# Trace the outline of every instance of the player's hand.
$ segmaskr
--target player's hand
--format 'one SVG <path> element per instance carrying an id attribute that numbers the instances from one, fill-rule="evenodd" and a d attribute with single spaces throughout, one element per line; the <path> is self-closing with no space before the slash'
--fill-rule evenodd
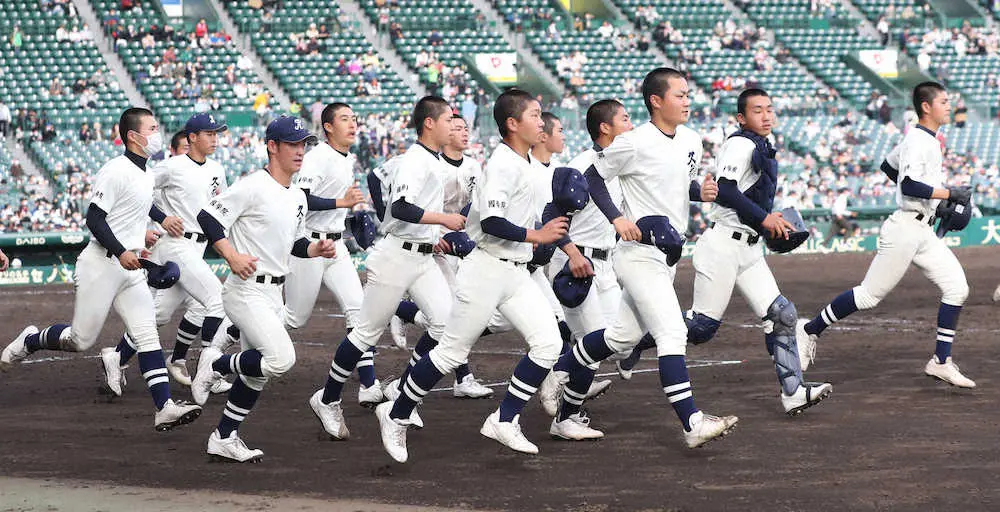
<path id="1" fill-rule="evenodd" d="M 332 258 L 336 256 L 336 246 L 334 240 L 321 240 L 310 243 L 307 250 L 308 255 L 313 258 L 317 257 Z"/>
<path id="2" fill-rule="evenodd" d="M 701 185 L 701 198 L 702 202 L 714 202 L 718 195 L 718 185 L 711 174 L 707 173 Z"/>
<path id="3" fill-rule="evenodd" d="M 538 230 L 533 230 L 533 234 L 531 242 L 534 244 L 550 244 L 559 240 L 565 236 L 568 230 L 569 222 L 567 217 L 562 216 L 552 219 Z"/>
<path id="4" fill-rule="evenodd" d="M 121 265 L 124 269 L 129 270 L 137 270 L 141 268 L 141 265 L 139 261 L 138 257 L 134 252 L 130 251 L 124 251 L 118 258 Z"/>
<path id="5" fill-rule="evenodd" d="M 444 238 L 440 238 L 436 245 L 434 247 L 434 252 L 441 254 L 450 254 L 452 251 L 451 245 Z"/>
<path id="6" fill-rule="evenodd" d="M 642 237 L 641 232 L 635 223 L 621 215 L 612 222 L 618 235 L 625 241 L 640 241 Z"/>
<path id="7" fill-rule="evenodd" d="M 184 233 L 184 227 L 183 222 L 178 216 L 168 216 L 160 223 L 170 236 L 175 237 L 181 237 Z"/>
<path id="8" fill-rule="evenodd" d="M 465 228 L 466 217 L 459 214 L 444 214 L 441 225 L 452 231 L 460 231 Z"/>
<path id="9" fill-rule="evenodd" d="M 231 271 L 242 279 L 245 280 L 252 276 L 256 271 L 256 263 L 259 259 L 253 256 L 237 253 L 234 252 L 227 260 L 228 265 L 229 264 Z"/>
<path id="10" fill-rule="evenodd" d="M 787 239 L 789 232 L 794 231 L 792 224 L 785 220 L 780 212 L 775 212 L 767 215 L 762 223 L 762 227 L 769 233 L 772 239 L 779 239 L 777 238 Z"/>
<path id="11" fill-rule="evenodd" d="M 957 187 L 948 187 L 949 195 L 949 201 L 966 206 L 970 204 L 972 191 L 970 187 L 964 186 Z"/>
<path id="12" fill-rule="evenodd" d="M 145 248 L 152 248 L 163 234 L 158 231 L 152 230 L 147 230 L 145 236 Z"/>
<path id="13" fill-rule="evenodd" d="M 356 205 L 364 201 L 364 197 L 359 187 L 353 186 L 349 188 L 344 196 L 338 200 L 338 206 L 345 208 L 352 208 Z"/>
<path id="14" fill-rule="evenodd" d="M 9 259 L 7 255 L 2 251 L 0 251 L 0 272 L 6 271 L 9 267 Z"/>
<path id="15" fill-rule="evenodd" d="M 596 275 L 589 261 L 580 253 L 569 258 L 569 268 L 573 276 L 580 279 Z"/>

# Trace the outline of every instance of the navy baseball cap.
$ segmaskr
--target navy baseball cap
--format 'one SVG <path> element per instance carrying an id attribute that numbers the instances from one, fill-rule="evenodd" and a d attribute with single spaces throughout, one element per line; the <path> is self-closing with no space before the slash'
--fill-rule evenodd
<path id="1" fill-rule="evenodd" d="M 171 261 L 166 261 L 162 266 L 145 258 L 140 258 L 139 260 L 142 267 L 147 270 L 147 282 L 149 286 L 158 289 L 168 289 L 178 282 L 180 275 L 180 270 L 178 265 Z"/>
<path id="2" fill-rule="evenodd" d="M 472 250 L 476 248 L 476 243 L 470 238 L 466 232 L 462 231 L 445 233 L 442 238 L 448 242 L 452 249 L 451 254 L 461 258 L 463 258 L 472 252 Z"/>
<path id="3" fill-rule="evenodd" d="M 578 306 L 583 303 L 589 293 L 593 280 L 593 276 L 582 278 L 575 278 L 569 268 L 568 260 L 554 277 L 552 284 L 553 291 L 558 300 L 563 306 L 572 308 Z M 593 262 L 587 257 L 588 262 L 593 266 Z"/>
<path id="4" fill-rule="evenodd" d="M 216 132 L 225 131 L 229 128 L 224 122 L 218 122 L 214 114 L 206 113 L 199 113 L 190 117 L 186 123 L 184 129 L 185 133 L 190 134 L 205 131 L 212 131 Z"/>
<path id="5" fill-rule="evenodd" d="M 559 167 L 553 170 L 553 178 L 551 182 L 553 202 L 563 214 L 575 212 L 583 209 L 589 201 L 589 188 L 586 179 L 578 170 L 567 167 Z"/>
<path id="6" fill-rule="evenodd" d="M 682 237 L 671 224 L 667 216 L 646 216 L 637 220 L 636 225 L 642 233 L 641 243 L 654 246 L 667 255 L 667 264 L 672 267 L 681 258 L 684 241 Z"/>
<path id="7" fill-rule="evenodd" d="M 374 244 L 377 233 L 376 227 L 370 216 L 365 211 L 358 211 L 348 216 L 346 220 L 346 226 L 351 232 L 357 244 L 363 249 L 367 249 Z"/>
<path id="8" fill-rule="evenodd" d="M 303 141 L 311 144 L 317 142 L 318 138 L 311 134 L 303 120 L 297 117 L 283 115 L 270 123 L 266 130 L 265 142 L 270 141 L 297 143 Z"/>

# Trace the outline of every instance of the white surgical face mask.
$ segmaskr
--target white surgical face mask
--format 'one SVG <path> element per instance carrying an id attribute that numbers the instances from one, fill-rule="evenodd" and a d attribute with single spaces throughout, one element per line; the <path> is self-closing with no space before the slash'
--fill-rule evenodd
<path id="1" fill-rule="evenodd" d="M 164 140 L 161 132 L 157 131 L 145 137 L 147 141 L 145 146 L 141 147 L 147 158 L 162 151 L 164 147 Z"/>

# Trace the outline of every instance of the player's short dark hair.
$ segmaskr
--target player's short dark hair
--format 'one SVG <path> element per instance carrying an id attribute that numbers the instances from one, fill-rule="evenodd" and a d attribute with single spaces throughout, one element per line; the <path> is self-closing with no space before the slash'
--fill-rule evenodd
<path id="1" fill-rule="evenodd" d="M 321 114 L 321 124 L 329 123 L 333 122 L 337 111 L 343 108 L 350 108 L 349 104 L 342 102 L 334 102 L 327 105 L 323 110 Z"/>
<path id="2" fill-rule="evenodd" d="M 176 132 L 171 138 L 170 143 L 170 150 L 177 151 L 181 144 L 181 142 L 187 140 L 188 133 L 184 130 Z"/>
<path id="3" fill-rule="evenodd" d="M 468 124 L 464 117 L 460 114 L 456 113 L 454 113 L 452 117 L 452 120 L 460 120 L 467 125 Z"/>
<path id="4" fill-rule="evenodd" d="M 674 78 L 686 79 L 685 75 L 676 69 L 667 67 L 660 67 L 649 72 L 645 77 L 642 84 L 642 94 L 645 106 L 648 112 L 652 113 L 653 109 L 650 97 L 654 95 L 663 97 L 669 90 L 669 79 Z"/>
<path id="5" fill-rule="evenodd" d="M 544 111 L 541 115 L 543 122 L 543 132 L 548 135 L 552 135 L 554 130 L 556 121 L 561 121 L 559 117 L 553 113 L 548 111 Z"/>
<path id="6" fill-rule="evenodd" d="M 500 136 L 504 138 L 508 135 L 508 130 L 505 122 L 509 118 L 519 119 L 531 102 L 536 101 L 534 97 L 528 92 L 516 88 L 512 88 L 503 92 L 497 99 L 494 105 L 493 116 L 498 128 Z"/>
<path id="7" fill-rule="evenodd" d="M 418 137 L 422 135 L 424 121 L 429 118 L 435 119 L 446 111 L 452 111 L 446 100 L 439 96 L 430 95 L 422 98 L 418 101 L 413 110 L 411 122 L 417 133 Z"/>
<path id="8" fill-rule="evenodd" d="M 601 134 L 600 129 L 600 125 L 605 123 L 609 125 L 613 123 L 613 119 L 619 109 L 625 109 L 624 105 L 619 101 L 615 99 L 603 99 L 591 105 L 588 109 L 586 115 L 586 127 L 592 141 L 596 142 Z"/>
<path id="9" fill-rule="evenodd" d="M 745 116 L 747 104 L 749 99 L 755 97 L 769 97 L 768 93 L 762 89 L 758 88 L 748 88 L 740 93 L 737 100 L 737 113 Z"/>
<path id="10" fill-rule="evenodd" d="M 124 144 L 127 143 L 127 135 L 130 131 L 134 131 L 138 132 L 140 128 L 141 119 L 147 116 L 153 117 L 153 113 L 149 109 L 138 107 L 131 107 L 123 112 L 119 120 L 119 134 Z"/>
<path id="11" fill-rule="evenodd" d="M 939 93 L 943 93 L 947 90 L 939 83 L 931 81 L 927 81 L 919 84 L 914 88 L 912 95 L 912 103 L 919 118 L 925 115 L 922 110 L 923 102 L 932 103 Z"/>

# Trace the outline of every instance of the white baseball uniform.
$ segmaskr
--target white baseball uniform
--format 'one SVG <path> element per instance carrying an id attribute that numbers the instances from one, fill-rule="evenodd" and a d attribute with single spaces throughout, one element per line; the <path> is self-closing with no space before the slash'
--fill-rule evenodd
<path id="1" fill-rule="evenodd" d="M 77 259 L 74 276 L 75 291 L 73 320 L 70 328 L 62 333 L 62 339 L 68 339 L 76 351 L 88 350 L 96 342 L 112 306 L 122 319 L 127 332 L 134 341 L 138 352 L 159 350 L 160 346 L 154 313 L 153 298 L 147 285 L 144 272 L 124 270 L 116 257 L 93 238 Z M 146 227 L 153 200 L 154 177 L 123 155 L 108 161 L 98 172 L 94 182 L 91 203 L 107 213 L 106 221 L 112 232 L 125 249 L 137 253 L 144 248 Z"/>
<path id="2" fill-rule="evenodd" d="M 452 160 L 442 155 L 445 165 L 438 167 L 442 172 L 441 176 L 444 193 L 444 213 L 459 213 L 471 201 L 473 191 L 482 178 L 482 167 L 474 158 L 464 157 L 459 161 Z M 456 275 L 462 258 L 452 255 L 434 253 L 435 261 L 441 269 L 450 287 L 453 292 L 457 289 Z"/>
<path id="3" fill-rule="evenodd" d="M 942 239 L 937 238 L 933 226 L 933 219 L 940 200 L 915 198 L 902 194 L 902 187 L 897 185 L 896 198 L 898 208 L 881 226 L 877 252 L 860 286 L 854 289 L 855 302 L 859 309 L 872 309 L 897 285 L 912 262 L 942 291 L 942 303 L 961 307 L 968 295 L 968 284 L 961 264 Z M 918 125 L 911 129 L 897 148 L 892 151 L 890 165 L 897 164 L 899 185 L 906 177 L 935 188 L 944 188 L 946 179 L 940 142 L 932 132 Z"/>
<path id="4" fill-rule="evenodd" d="M 260 390 L 268 378 L 281 376 L 295 364 L 295 351 L 284 324 L 281 284 L 289 271 L 289 262 L 294 242 L 303 236 L 303 221 L 307 210 L 306 195 L 296 186 L 286 187 L 277 182 L 267 170 L 254 172 L 211 200 L 205 210 L 227 229 L 227 238 L 237 252 L 258 258 L 255 275 L 245 280 L 231 273 L 223 287 L 222 297 L 226 315 L 241 331 L 241 343 L 244 350 L 255 349 L 262 354 L 261 369 L 265 377 L 241 376 L 250 388 Z"/>
<path id="5" fill-rule="evenodd" d="M 505 218 L 515 226 L 531 228 L 538 218 L 532 163 L 501 143 L 493 153 L 484 170 L 482 184 L 475 188 L 466 230 L 478 246 L 463 262 L 458 273 L 458 288 L 452 312 L 438 346 L 429 353 L 432 363 L 445 375 L 466 361 L 472 347 L 497 310 L 519 331 L 529 345 L 529 357 L 539 366 L 550 368 L 555 362 L 562 346 L 557 324 L 551 316 L 537 314 L 549 308 L 546 299 L 526 268 L 532 257 L 532 244 L 502 239 L 483 232 L 480 222 L 489 217 Z"/>
<path id="6" fill-rule="evenodd" d="M 393 218 L 391 211 L 393 202 L 401 198 L 425 211 L 442 212 L 443 206 L 442 164 L 439 155 L 418 142 L 410 147 L 405 153 L 390 160 L 377 171 L 382 182 L 386 211 L 380 230 L 386 236 L 377 242 L 366 260 L 367 279 L 357 327 L 348 334 L 348 340 L 362 352 L 375 345 L 403 297 L 407 292 L 427 318 L 429 324 L 427 332 L 433 338 L 439 341 L 444 329 L 444 322 L 451 310 L 450 290 L 444 276 L 431 254 L 433 245 L 441 238 L 440 225 L 416 224 Z"/>
<path id="7" fill-rule="evenodd" d="M 583 303 L 573 308 L 563 307 L 566 322 L 575 340 L 580 340 L 587 334 L 606 327 L 615 321 L 620 303 L 621 291 L 613 267 L 612 256 L 616 241 L 616 234 L 613 225 L 609 223 L 598 207 L 591 201 L 572 217 L 568 233 L 570 238 L 584 256 L 590 258 L 595 273 L 591 286 Z M 583 173 L 595 162 L 597 153 L 594 148 L 589 148 L 571 160 L 567 165 Z M 568 257 L 562 250 L 557 250 L 548 268 L 549 284 L 568 261 Z M 610 196 L 617 206 L 622 204 L 622 192 L 617 176 L 606 183 Z"/>
<path id="8" fill-rule="evenodd" d="M 684 231 L 688 220 L 690 180 L 697 175 L 702 154 L 702 140 L 695 131 L 683 125 L 678 126 L 674 136 L 667 135 L 649 122 L 617 137 L 609 147 L 598 153 L 595 167 L 606 182 L 618 176 L 622 190 L 625 217 L 634 222 L 646 216 L 666 216 L 677 231 Z M 622 300 L 616 320 L 605 332 L 605 341 L 621 354 L 633 348 L 645 333 L 649 332 L 656 340 L 658 356 L 682 355 L 686 353 L 686 327 L 673 285 L 676 269 L 667 265 L 665 255 L 654 246 L 634 242 L 618 241 L 615 252 L 614 269 L 623 287 Z"/>
<path id="9" fill-rule="evenodd" d="M 159 196 L 161 209 L 167 216 L 178 216 L 182 221 L 186 231 L 183 237 L 162 236 L 153 248 L 153 258 L 159 262 L 172 261 L 178 264 L 181 274 L 177 285 L 165 290 L 157 290 L 154 296 L 157 324 L 162 325 L 168 322 L 178 307 L 190 297 L 202 307 L 197 310 L 205 316 L 222 318 L 224 314 L 221 295 L 222 283 L 204 259 L 207 239 L 201 231 L 197 219 L 198 213 L 207 206 L 211 199 L 227 189 L 225 169 L 218 162 L 210 158 L 200 164 L 187 155 L 179 155 L 167 159 L 152 171 L 154 179 L 154 193 Z"/>
<path id="10" fill-rule="evenodd" d="M 707 218 L 714 224 L 697 241 L 693 256 L 693 265 L 695 269 L 694 296 L 692 310 L 716 320 L 721 320 L 729 304 L 734 285 L 740 290 L 755 316 L 762 318 L 767 315 L 769 307 L 780 294 L 778 287 L 764 257 L 762 240 L 754 229 L 740 222 L 737 211 L 713 202 Z M 740 192 L 744 192 L 756 183 L 759 176 L 755 171 L 751 161 L 755 148 L 755 143 L 746 137 L 737 136 L 726 139 L 716 160 L 716 175 L 718 179 L 727 179 L 735 182 Z"/>
<path id="11" fill-rule="evenodd" d="M 336 240 L 336 256 L 332 258 L 306 258 L 291 257 L 290 272 L 285 284 L 285 321 L 289 328 L 303 328 L 311 316 L 322 283 L 334 294 L 344 314 L 347 328 L 356 327 L 363 297 L 361 281 L 342 237 L 349 208 L 340 208 L 331 210 L 308 212 L 304 220 L 306 236 L 313 240 L 331 239 Z M 321 143 L 304 155 L 301 171 L 294 176 L 293 184 L 317 197 L 333 199 L 343 197 L 354 182 L 354 155 L 342 153 L 325 143 Z"/>

